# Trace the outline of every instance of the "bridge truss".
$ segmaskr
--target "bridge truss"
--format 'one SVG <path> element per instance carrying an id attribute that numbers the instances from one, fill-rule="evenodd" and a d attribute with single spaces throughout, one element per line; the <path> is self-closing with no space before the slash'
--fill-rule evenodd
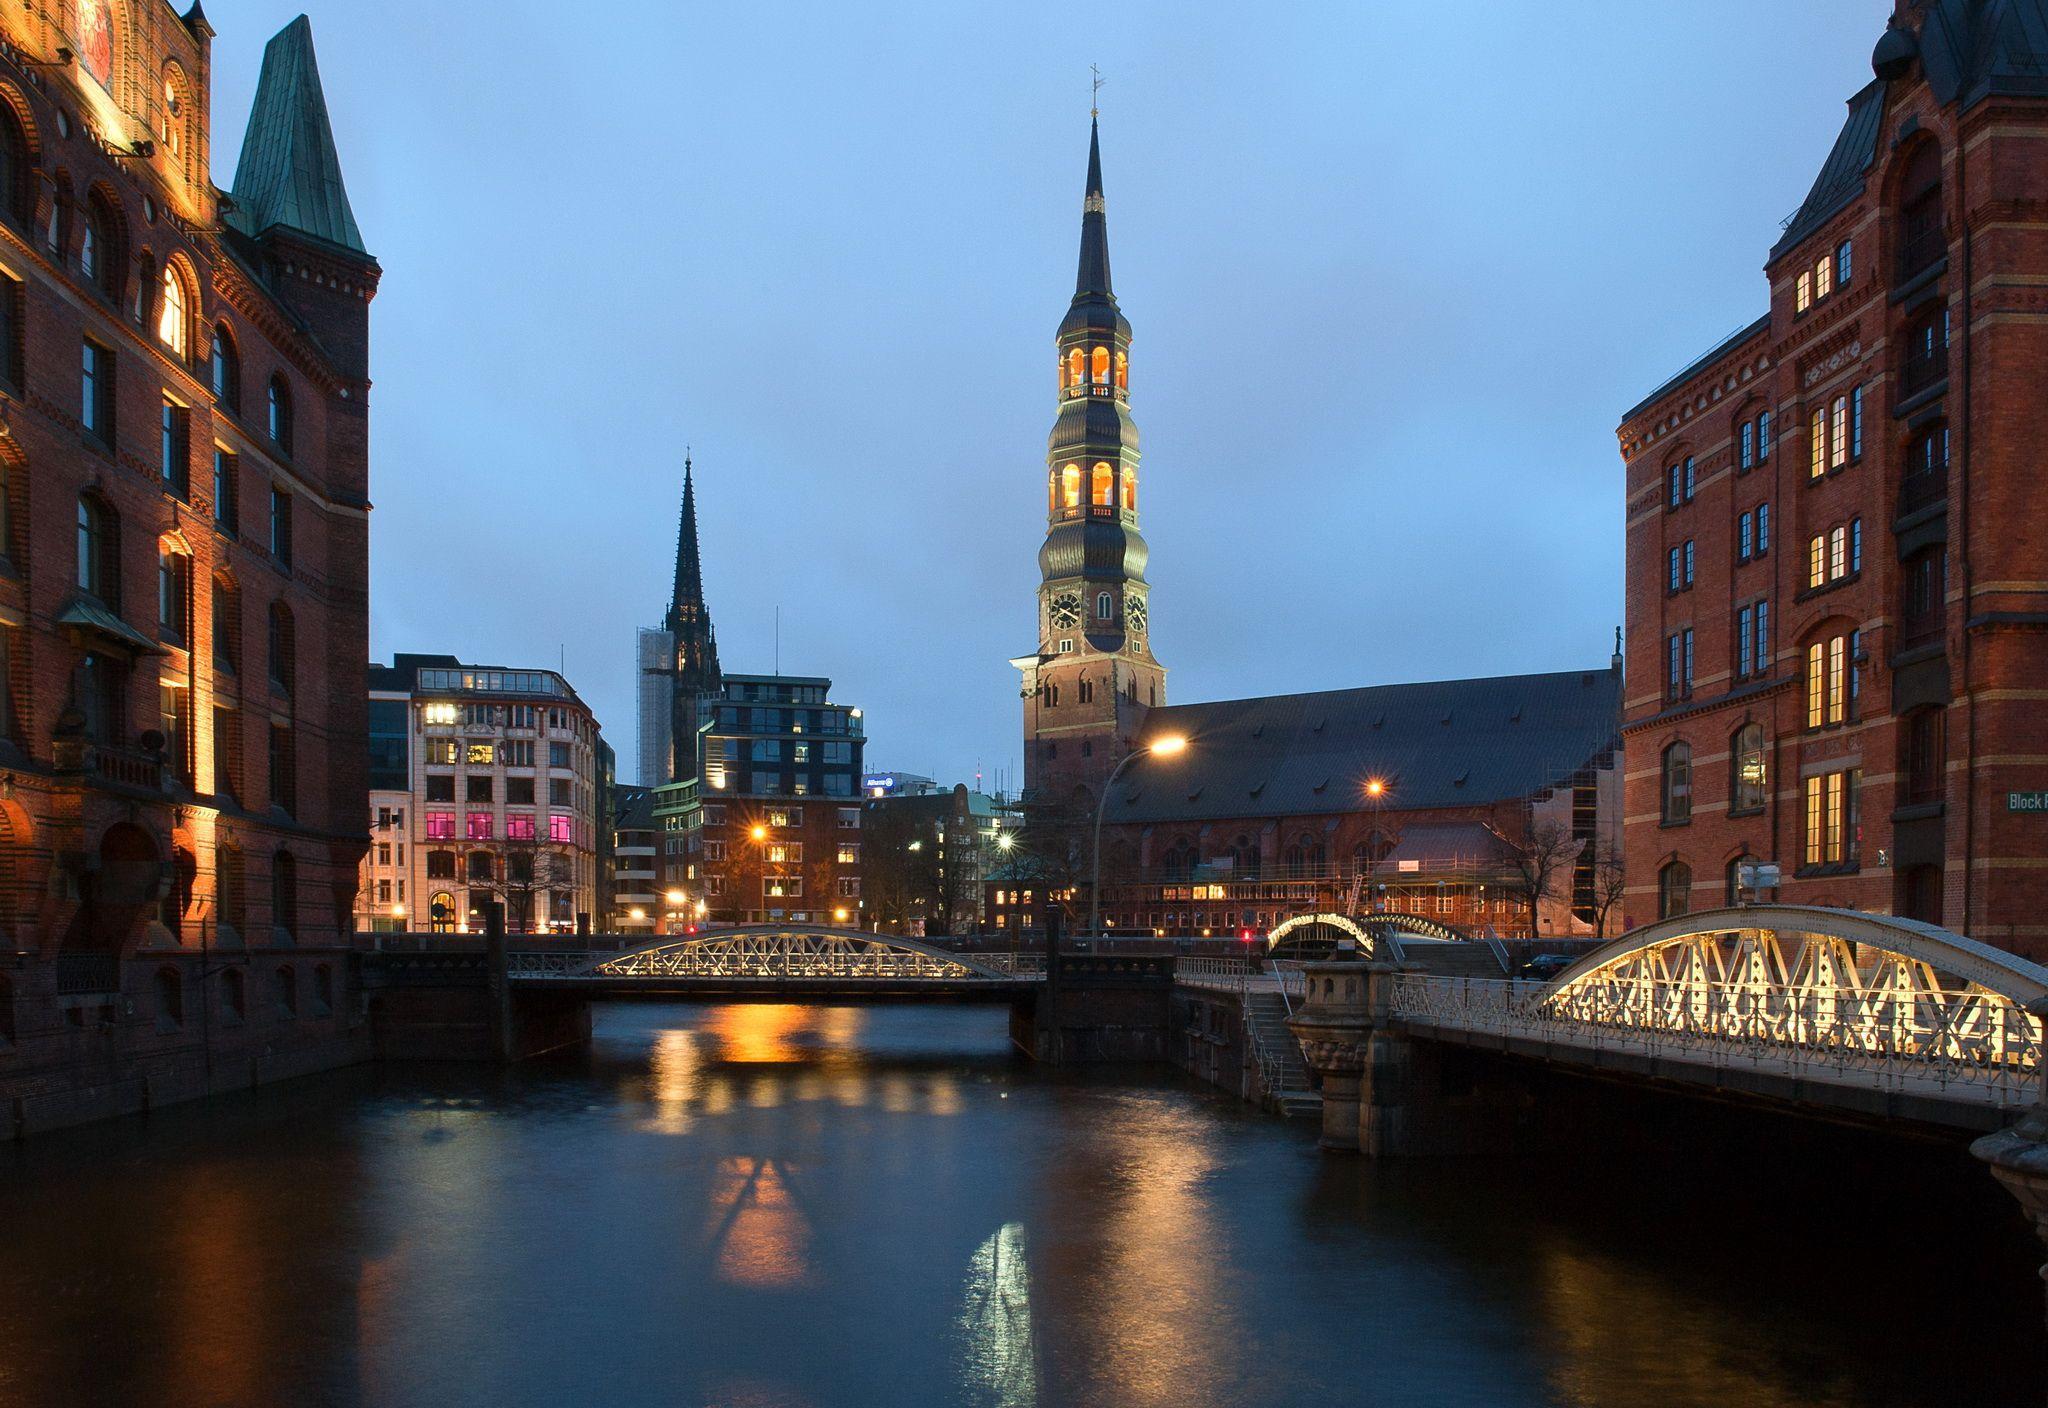
<path id="1" fill-rule="evenodd" d="M 2041 1094 L 2042 1005 L 2048 998 L 2048 969 L 1931 925 L 1884 916 L 1796 906 L 1761 906 L 1683 916 L 1641 928 L 1588 955 L 1549 983 L 1444 979 L 1404 973 L 1395 980 L 1394 1014 L 1413 1027 L 1492 1033 L 1558 1047 L 1629 1053 L 1654 1060 L 1717 1067 L 2007 1108 L 2028 1104 Z"/>
<path id="2" fill-rule="evenodd" d="M 528 953 L 508 955 L 512 976 L 623 985 L 639 979 L 651 984 L 722 983 L 859 986 L 863 984 L 1010 985 L 1029 978 L 1006 964 L 946 951 L 914 939 L 819 927 L 769 925 L 744 927 L 685 937 L 669 937 L 617 954 Z"/>

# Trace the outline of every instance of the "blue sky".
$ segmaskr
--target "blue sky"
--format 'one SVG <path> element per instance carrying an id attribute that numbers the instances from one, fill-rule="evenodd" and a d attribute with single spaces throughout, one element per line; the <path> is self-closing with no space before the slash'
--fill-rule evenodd
<path id="1" fill-rule="evenodd" d="M 1602 664 L 1621 610 L 1620 412 L 1702 349 L 1763 311 L 1765 251 L 1817 172 L 1890 8 L 1889 0 L 1719 0 L 1712 4 L 1446 0 L 1426 5 L 1117 6 L 498 4 L 489 7 L 351 0 L 310 11 L 355 214 L 386 275 L 374 309 L 372 651 L 438 650 L 505 666 L 565 664 L 632 773 L 634 628 L 657 621 L 668 591 L 684 444 L 695 447 L 708 593 L 727 669 L 771 669 L 778 604 L 784 670 L 833 676 L 836 696 L 867 710 L 870 767 L 1016 781 L 1021 719 L 1009 657 L 1030 650 L 1056 325 L 1071 294 L 1084 171 L 1090 62 L 1101 65 L 1104 161 L 1116 290 L 1134 327 L 1132 407 L 1143 437 L 1143 527 L 1152 547 L 1152 640 L 1179 701 Z M 228 185 L 264 42 L 300 5 L 213 0 L 216 180 Z"/>

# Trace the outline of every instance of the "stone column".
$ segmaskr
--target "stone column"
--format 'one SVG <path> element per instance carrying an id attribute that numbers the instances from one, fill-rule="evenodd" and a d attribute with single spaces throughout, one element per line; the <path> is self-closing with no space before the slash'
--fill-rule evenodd
<path id="1" fill-rule="evenodd" d="M 1306 989 L 1303 1003 L 1287 1023 L 1301 1045 L 1305 1061 L 1320 1079 L 1323 1104 L 1321 1146 L 1335 1151 L 1359 1149 L 1359 1106 L 1361 1078 L 1370 1026 L 1367 1010 L 1367 965 L 1349 954 L 1326 962 L 1312 963 L 1305 966 Z"/>

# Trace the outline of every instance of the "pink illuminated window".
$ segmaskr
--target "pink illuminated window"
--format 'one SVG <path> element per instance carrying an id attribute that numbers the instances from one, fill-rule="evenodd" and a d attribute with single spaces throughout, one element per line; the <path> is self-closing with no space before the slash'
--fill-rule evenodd
<path id="1" fill-rule="evenodd" d="M 471 840 L 488 840 L 492 838 L 492 816 L 491 812 L 472 811 L 467 814 L 467 838 Z"/>
<path id="2" fill-rule="evenodd" d="M 550 815 L 549 822 L 549 839 L 554 842 L 572 842 L 574 838 L 573 831 L 573 816 L 563 813 Z"/>
<path id="3" fill-rule="evenodd" d="M 442 812 L 430 811 L 425 814 L 426 834 L 429 839 L 453 839 L 455 835 L 455 814 L 451 812 Z"/>
<path id="4" fill-rule="evenodd" d="M 506 834 L 509 840 L 533 840 L 536 835 L 535 817 L 530 814 L 513 814 L 506 817 Z"/>

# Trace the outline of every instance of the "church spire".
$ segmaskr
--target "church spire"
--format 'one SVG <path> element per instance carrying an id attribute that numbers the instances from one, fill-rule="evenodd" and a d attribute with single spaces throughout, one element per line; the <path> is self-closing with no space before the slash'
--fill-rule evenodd
<path id="1" fill-rule="evenodd" d="M 694 494 L 692 461 L 686 450 L 685 483 L 679 521 L 674 583 L 673 604 L 677 608 L 688 606 L 704 608 L 703 589 Z"/>
<path id="2" fill-rule="evenodd" d="M 1077 301 L 1093 297 L 1105 297 L 1114 303 L 1110 272 L 1105 209 L 1099 148 L 1099 121 L 1091 114 L 1091 131 L 1079 260 L 1075 296 Z"/>

